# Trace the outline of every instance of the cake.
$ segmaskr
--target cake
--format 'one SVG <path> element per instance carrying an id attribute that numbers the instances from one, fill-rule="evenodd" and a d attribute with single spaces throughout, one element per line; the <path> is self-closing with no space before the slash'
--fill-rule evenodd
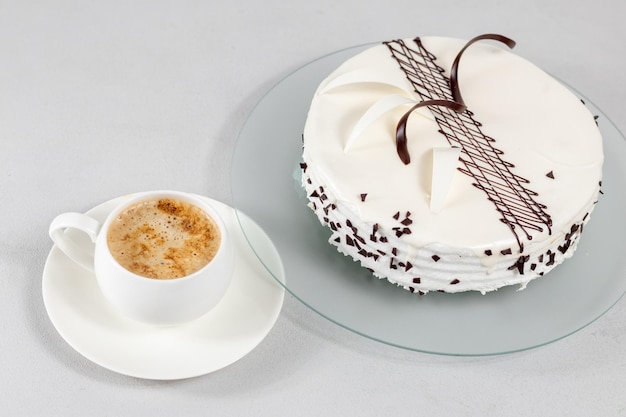
<path id="1" fill-rule="evenodd" d="M 579 98 L 551 76 L 510 50 L 515 42 L 500 35 L 482 35 L 468 41 L 444 37 L 426 37 L 388 41 L 370 47 L 342 63 L 320 83 L 312 99 L 303 132 L 302 183 L 307 195 L 307 204 L 330 233 L 328 242 L 379 277 L 415 293 L 478 291 L 484 293 L 515 284 L 523 290 L 530 281 L 550 271 L 573 254 L 600 194 L 603 156 L 602 141 L 596 118 Z"/>

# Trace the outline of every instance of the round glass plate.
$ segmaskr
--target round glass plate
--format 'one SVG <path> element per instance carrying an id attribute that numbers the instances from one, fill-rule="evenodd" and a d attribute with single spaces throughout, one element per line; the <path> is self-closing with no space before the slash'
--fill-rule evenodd
<path id="1" fill-rule="evenodd" d="M 585 230 L 575 255 L 549 274 L 532 282 L 522 292 L 511 286 L 485 295 L 470 293 L 416 295 L 376 278 L 327 243 L 330 232 L 321 226 L 310 209 L 300 185 L 301 136 L 310 101 L 317 86 L 330 72 L 345 60 L 369 46 L 365 45 L 330 54 L 303 66 L 278 83 L 258 104 L 240 132 L 232 163 L 232 190 L 234 207 L 250 215 L 268 234 L 282 257 L 287 278 L 285 288 L 306 305 L 328 319 L 359 334 L 391 345 L 424 352 L 453 355 L 486 355 L 507 353 L 537 347 L 566 337 L 594 321 L 611 308 L 626 293 L 626 258 L 624 254 L 626 230 L 626 142 L 620 132 L 598 108 L 581 96 L 593 113 L 599 116 L 598 123 L 603 134 L 606 159 L 604 169 L 603 194 Z"/>

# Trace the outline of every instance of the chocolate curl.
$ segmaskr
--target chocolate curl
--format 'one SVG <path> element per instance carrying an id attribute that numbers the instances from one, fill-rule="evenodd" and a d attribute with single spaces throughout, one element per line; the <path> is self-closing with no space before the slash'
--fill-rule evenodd
<path id="1" fill-rule="evenodd" d="M 404 114 L 398 123 L 396 130 L 396 140 L 397 152 L 402 162 L 407 166 L 410 162 L 410 156 L 408 150 L 407 144 L 406 127 L 409 116 L 415 110 L 422 107 L 431 106 L 441 106 L 446 107 L 460 113 L 464 112 L 467 109 L 465 105 L 454 101 L 446 100 L 426 100 L 415 105 Z"/>
<path id="2" fill-rule="evenodd" d="M 458 68 L 461 56 L 469 46 L 478 41 L 483 40 L 494 40 L 506 44 L 510 49 L 514 48 L 516 42 L 509 38 L 498 34 L 483 34 L 485 35 L 480 35 L 470 40 L 460 51 L 457 55 L 452 65 L 449 81 L 452 94 L 453 100 L 459 103 L 464 104 L 460 91 L 458 83 Z"/>

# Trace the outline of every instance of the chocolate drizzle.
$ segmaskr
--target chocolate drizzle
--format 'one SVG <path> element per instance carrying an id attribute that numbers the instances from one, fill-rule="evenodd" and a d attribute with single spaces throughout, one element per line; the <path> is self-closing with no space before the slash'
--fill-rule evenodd
<path id="1" fill-rule="evenodd" d="M 469 109 L 461 113 L 433 105 L 430 109 L 443 134 L 451 146 L 458 146 L 463 149 L 459 159 L 463 166 L 458 170 L 474 179 L 474 186 L 484 192 L 501 215 L 500 221 L 507 225 L 516 238 L 520 254 L 523 250 L 522 236 L 532 241 L 532 232 L 540 232 L 546 229 L 551 234 L 552 219 L 544 209 L 548 208 L 534 199 L 538 194 L 526 187 L 528 180 L 512 172 L 514 165 L 502 158 L 503 152 L 494 146 L 495 140 L 481 132 L 481 123 L 474 119 L 473 114 Z M 435 63 L 436 57 L 424 47 L 419 38 L 414 38 L 415 48 L 400 40 L 385 42 L 394 58 L 419 97 L 425 102 L 437 100 L 454 101 L 450 80 L 444 75 L 445 70 Z M 466 48 L 474 41 L 482 39 L 480 36 L 469 42 Z"/>

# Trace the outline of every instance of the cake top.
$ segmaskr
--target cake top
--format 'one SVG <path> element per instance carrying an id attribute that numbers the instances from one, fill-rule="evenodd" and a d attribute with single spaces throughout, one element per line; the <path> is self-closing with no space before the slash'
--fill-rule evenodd
<path id="1" fill-rule="evenodd" d="M 478 42 L 467 47 L 457 65 L 455 60 L 468 41 L 441 37 L 424 37 L 387 42 L 370 48 L 346 61 L 321 83 L 312 101 L 304 132 L 305 155 L 315 163 L 321 181 L 332 186 L 336 195 L 365 221 L 379 224 L 390 230 L 396 227 L 402 240 L 416 247 L 438 244 L 481 251 L 497 247 L 508 247 L 520 252 L 531 245 L 535 237 L 568 227 L 571 222 L 597 193 L 603 159 L 601 137 L 593 117 L 581 101 L 565 87 L 530 62 L 491 42 Z M 460 95 L 454 95 L 450 87 L 450 71 L 456 66 Z M 466 107 L 442 105 L 457 99 Z M 399 144 L 398 130 L 405 138 L 405 144 Z M 431 100 L 438 102 L 429 106 L 419 104 Z"/>

